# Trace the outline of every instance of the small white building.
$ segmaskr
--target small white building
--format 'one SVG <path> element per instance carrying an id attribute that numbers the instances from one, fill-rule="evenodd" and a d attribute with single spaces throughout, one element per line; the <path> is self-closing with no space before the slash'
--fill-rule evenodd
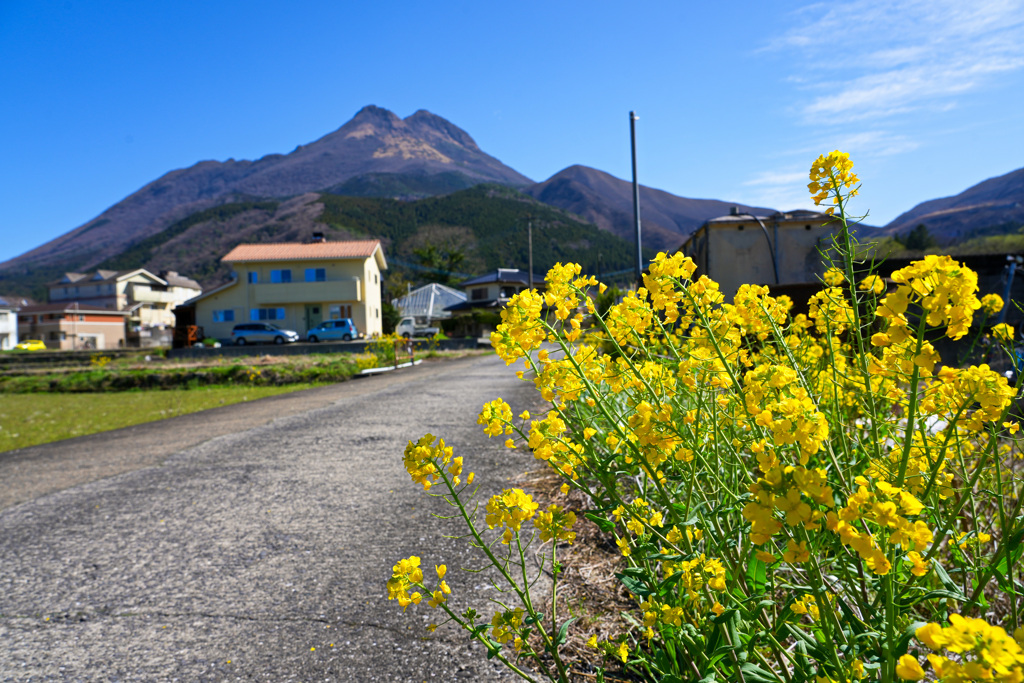
<path id="1" fill-rule="evenodd" d="M 415 317 L 418 324 L 429 325 L 432 321 L 450 318 L 452 312 L 444 310 L 449 306 L 465 302 L 468 297 L 465 293 L 438 283 L 431 283 L 410 292 L 406 295 L 392 301 L 393 305 L 400 310 L 402 316 L 410 316 Z"/>
<path id="2" fill-rule="evenodd" d="M 18 319 L 17 312 L 20 306 L 0 297 L 0 350 L 11 350 L 19 343 L 18 334 Z"/>

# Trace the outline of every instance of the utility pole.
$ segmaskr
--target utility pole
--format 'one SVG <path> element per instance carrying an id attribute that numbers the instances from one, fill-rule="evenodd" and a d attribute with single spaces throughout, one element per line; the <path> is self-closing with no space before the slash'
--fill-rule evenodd
<path id="1" fill-rule="evenodd" d="M 635 123 L 638 118 L 633 110 L 629 112 L 630 123 L 631 144 L 632 160 L 632 176 L 635 232 L 636 246 L 636 280 L 638 290 L 642 283 L 642 269 L 641 227 L 639 203 L 639 189 L 637 177 L 636 146 Z"/>
<path id="2" fill-rule="evenodd" d="M 532 236 L 532 216 L 527 216 L 528 220 L 528 248 L 529 252 L 528 263 L 529 272 L 528 273 L 528 285 L 530 290 L 534 289 L 533 257 Z"/>

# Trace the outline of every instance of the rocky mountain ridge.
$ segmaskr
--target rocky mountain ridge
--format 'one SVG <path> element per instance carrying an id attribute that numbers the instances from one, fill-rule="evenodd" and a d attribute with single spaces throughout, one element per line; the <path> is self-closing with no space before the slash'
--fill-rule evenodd
<path id="1" fill-rule="evenodd" d="M 103 263 L 131 261 L 120 257 L 151 243 L 172 244 L 163 231 L 197 217 L 207 221 L 207 213 L 221 206 L 236 207 L 269 201 L 280 204 L 304 195 L 336 195 L 416 200 L 455 193 L 485 182 L 513 188 L 544 204 L 566 211 L 631 243 L 634 231 L 631 183 L 596 169 L 574 164 L 537 183 L 484 152 L 467 132 L 439 116 L 422 109 L 403 119 L 388 110 L 370 104 L 336 130 L 287 154 L 270 154 L 256 160 L 205 161 L 163 175 L 83 225 L 24 254 L 0 264 L 0 292 L 16 293 L 21 279 L 30 278 L 37 283 L 64 270 L 87 270 Z M 964 239 L 977 231 L 1014 232 L 1024 223 L 1024 168 L 974 185 L 958 195 L 921 203 L 884 227 L 880 234 L 901 234 L 922 222 L 944 243 Z M 746 212 L 769 214 L 775 210 L 712 199 L 691 199 L 641 185 L 641 215 L 645 249 L 674 250 L 707 219 L 727 214 L 734 205 Z M 282 223 L 281 229 L 237 230 L 234 222 L 221 223 L 226 242 L 264 239 L 271 235 L 298 234 L 309 227 Z M 352 224 L 334 228 L 375 237 L 355 213 L 345 218 Z M 173 241 L 177 250 L 184 250 L 183 235 Z M 472 224 L 473 213 L 466 211 L 464 225 Z M 293 221 L 286 214 L 272 221 Z"/>
<path id="2" fill-rule="evenodd" d="M 1024 167 L 1003 175 L 991 178 L 970 187 L 956 195 L 922 202 L 898 217 L 882 228 L 885 234 L 902 234 L 922 223 L 943 244 L 961 241 L 983 232 L 987 234 L 996 234 L 1000 232 L 1014 232 L 1024 226 Z"/>
<path id="3" fill-rule="evenodd" d="M 427 175 L 445 173 L 464 179 L 463 187 L 482 182 L 495 182 L 516 187 L 532 184 L 531 180 L 481 151 L 470 135 L 442 118 L 421 109 L 404 120 L 387 110 L 372 105 L 363 108 L 341 128 L 309 144 L 300 146 L 288 154 L 271 154 L 256 160 L 202 161 L 188 168 L 175 170 L 150 183 L 84 225 L 0 265 L 0 272 L 17 268 L 77 263 L 76 268 L 86 269 L 194 213 L 223 203 L 256 198 L 285 198 L 336 186 L 365 174 Z"/>

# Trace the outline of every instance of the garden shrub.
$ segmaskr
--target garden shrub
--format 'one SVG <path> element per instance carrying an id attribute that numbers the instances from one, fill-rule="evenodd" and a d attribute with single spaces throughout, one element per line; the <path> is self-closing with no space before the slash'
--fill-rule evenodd
<path id="1" fill-rule="evenodd" d="M 632 597 L 631 629 L 601 641 L 558 604 L 558 545 L 574 541 L 575 513 L 553 505 L 544 511 L 520 489 L 506 489 L 477 504 L 471 462 L 430 433 L 407 446 L 403 462 L 414 482 L 447 501 L 468 527 L 468 539 L 497 572 L 492 618 L 445 583 L 445 564 L 423 572 L 419 556 L 398 561 L 386 586 L 403 608 L 425 600 L 523 678 L 567 681 L 576 669 L 562 654 L 569 628 L 630 678 L 662 681 L 825 682 L 871 680 L 1022 681 L 1020 560 L 1024 535 L 1017 423 L 1007 418 L 1016 390 L 988 366 L 943 366 L 932 342 L 968 336 L 976 312 L 1002 308 L 999 297 L 977 298 L 977 275 L 947 256 L 927 256 L 883 280 L 870 263 L 854 261 L 858 246 L 848 227 L 847 205 L 860 188 L 847 155 L 835 152 L 814 161 L 809 187 L 816 203 L 826 202 L 837 229 L 821 291 L 810 299 L 807 314 L 791 315 L 792 301 L 762 286 L 744 285 L 728 304 L 716 285 L 681 254 L 657 255 L 641 287 L 599 315 L 590 291 L 605 288 L 572 264 L 555 266 L 547 275 L 547 292 L 525 291 L 510 300 L 491 343 L 506 363 L 525 362 L 519 378 L 533 382 L 551 408 L 544 416 L 518 415 L 501 398 L 486 404 L 479 418 L 487 434 L 529 449 L 590 502 L 583 513 L 611 537 L 622 554 L 616 577 Z M 545 605 L 532 592 L 527 551 L 547 542 L 545 567 L 554 582 Z M 1013 330 L 1004 325 L 992 329 L 995 340 L 1012 344 Z"/>

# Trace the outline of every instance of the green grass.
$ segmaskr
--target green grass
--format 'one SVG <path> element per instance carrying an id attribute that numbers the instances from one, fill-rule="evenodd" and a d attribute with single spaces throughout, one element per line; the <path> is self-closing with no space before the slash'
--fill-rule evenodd
<path id="1" fill-rule="evenodd" d="M 311 384 L 293 384 L 284 386 L 223 386 L 186 390 L 140 391 L 78 394 L 56 393 L 22 394 L 0 394 L 0 452 L 129 426 L 308 388 Z"/>

